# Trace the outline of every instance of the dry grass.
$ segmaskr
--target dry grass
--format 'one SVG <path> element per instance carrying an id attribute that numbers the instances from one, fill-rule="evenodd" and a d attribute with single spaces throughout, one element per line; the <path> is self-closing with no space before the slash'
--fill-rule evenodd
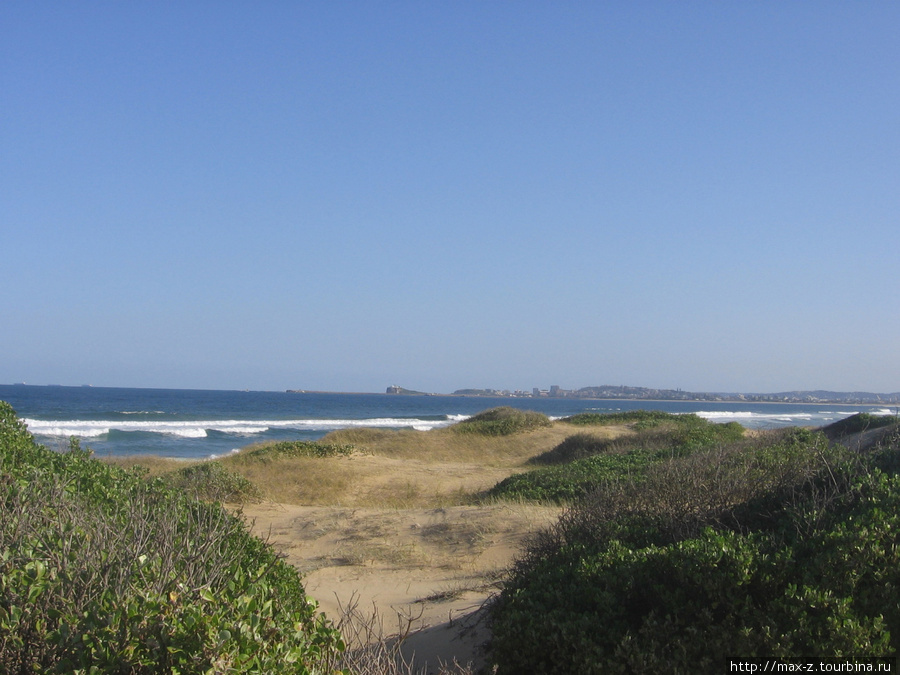
<path id="1" fill-rule="evenodd" d="M 351 429 L 332 432 L 322 442 L 354 445 L 359 451 L 350 457 L 280 459 L 264 463 L 254 462 L 251 454 L 240 453 L 222 460 L 230 468 L 259 486 L 267 499 L 290 504 L 395 508 L 426 508 L 470 504 L 477 500 L 480 494 L 511 474 L 523 470 L 530 458 L 554 447 L 574 431 L 569 425 L 555 424 L 550 427 L 508 437 L 493 437 L 459 434 L 448 428 L 429 431 L 366 429 Z M 613 437 L 622 430 L 612 427 L 596 429 L 597 435 Z"/>
<path id="2" fill-rule="evenodd" d="M 358 669 L 365 659 L 372 659 L 357 672 L 384 675 L 395 673 L 476 673 L 478 668 L 456 668 L 452 661 L 484 665 L 483 645 L 490 638 L 482 608 L 486 600 L 499 591 L 499 584 L 517 552 L 534 532 L 556 521 L 561 508 L 511 503 L 426 509 L 344 508 L 263 503 L 246 505 L 244 513 L 252 521 L 253 531 L 265 538 L 302 572 L 307 592 L 320 603 L 320 609 L 339 624 L 351 646 L 346 664 Z M 370 632 L 375 617 L 389 617 L 385 624 Z"/>
<path id="3" fill-rule="evenodd" d="M 379 456 L 400 459 L 414 459 L 433 462 L 473 462 L 482 466 L 497 467 L 518 467 L 530 457 L 553 447 L 576 431 L 569 425 L 557 423 L 549 427 L 510 436 L 482 436 L 474 434 L 459 434 L 450 427 L 423 432 L 410 430 L 350 429 L 331 432 L 323 440 L 331 443 L 352 444 L 364 451 Z M 596 433 L 602 435 L 608 433 L 611 437 L 622 431 L 612 427 L 598 427 Z"/>
<path id="4" fill-rule="evenodd" d="M 342 665 L 361 675 L 437 673 L 460 675 L 477 672 L 468 660 L 484 663 L 479 647 L 487 638 L 480 605 L 496 591 L 499 580 L 528 536 L 557 519 L 559 507 L 533 504 L 484 503 L 480 495 L 508 475 L 528 469 L 528 460 L 557 446 L 568 436 L 588 430 L 557 422 L 549 427 L 504 437 L 456 433 L 451 427 L 429 431 L 368 429 L 350 429 L 329 433 L 322 442 L 353 445 L 358 450 L 349 456 L 255 458 L 251 447 L 216 461 L 252 482 L 262 492 L 264 502 L 242 506 L 254 532 L 272 543 L 304 576 L 306 588 L 341 629 L 351 646 Z M 110 463 L 126 467 L 143 466 L 154 476 L 177 470 L 190 463 L 149 457 L 104 458 Z M 600 437 L 615 437 L 623 428 L 591 426 L 590 431 Z M 467 666 L 453 663 L 458 656 Z"/>
<path id="5" fill-rule="evenodd" d="M 394 620 L 386 628 L 384 615 L 374 606 L 371 611 L 361 609 L 358 596 L 353 595 L 346 604 L 340 606 L 340 617 L 336 624 L 347 642 L 347 650 L 334 666 L 348 669 L 356 675 L 475 675 L 475 667 L 472 663 L 460 664 L 454 660 L 448 663 L 439 662 L 437 672 L 432 668 L 416 666 L 415 656 L 404 651 L 404 643 L 414 631 L 414 626 L 420 617 L 413 613 L 395 612 Z"/>
<path id="6" fill-rule="evenodd" d="M 231 470 L 243 476 L 259 487 L 265 499 L 286 504 L 331 505 L 345 505 L 344 497 L 350 493 L 357 478 L 353 462 L 341 461 L 348 458 L 317 458 L 305 457 L 276 459 L 264 462 L 247 461 L 239 455 L 220 460 Z"/>
<path id="7" fill-rule="evenodd" d="M 130 469 L 139 467 L 147 470 L 150 476 L 159 476 L 200 462 L 189 461 L 153 456 L 136 455 L 119 457 L 113 456 L 96 456 L 99 460 L 107 464 L 126 469 Z"/>
<path id="8" fill-rule="evenodd" d="M 250 446 L 243 451 L 218 460 L 223 466 L 247 479 L 258 488 L 264 499 L 283 504 L 346 507 L 376 507 L 392 509 L 433 508 L 476 503 L 483 492 L 510 475 L 526 469 L 528 460 L 555 447 L 567 437 L 584 429 L 561 423 L 555 423 L 548 427 L 509 436 L 484 436 L 458 433 L 451 427 L 427 431 L 356 428 L 332 432 L 323 438 L 322 442 L 356 446 L 357 451 L 349 456 L 319 457 L 270 457 L 263 461 L 252 452 L 258 445 Z M 180 460 L 141 456 L 120 458 L 103 458 L 106 462 L 124 467 L 143 466 L 155 477 L 191 464 Z M 601 438 L 612 438 L 625 432 L 624 427 L 592 427 L 590 433 Z"/>

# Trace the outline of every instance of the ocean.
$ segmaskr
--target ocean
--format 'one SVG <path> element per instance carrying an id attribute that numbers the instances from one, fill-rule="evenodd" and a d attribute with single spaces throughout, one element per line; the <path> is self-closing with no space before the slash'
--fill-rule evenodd
<path id="1" fill-rule="evenodd" d="M 488 408 L 504 405 L 538 411 L 556 419 L 582 412 L 614 412 L 641 409 L 661 410 L 674 413 L 693 413 L 715 422 L 736 421 L 748 428 L 825 425 L 859 412 L 895 414 L 897 410 L 871 405 L 789 404 L 718 402 L 597 400 L 566 398 L 506 398 L 376 394 L 156 389 L 15 385 L 0 385 L 0 400 L 10 403 L 39 442 L 51 448 L 64 448 L 72 435 L 100 456 L 154 455 L 187 459 L 220 457 L 255 443 L 284 440 L 314 440 L 337 428 L 364 427 L 428 430 L 449 425 Z"/>

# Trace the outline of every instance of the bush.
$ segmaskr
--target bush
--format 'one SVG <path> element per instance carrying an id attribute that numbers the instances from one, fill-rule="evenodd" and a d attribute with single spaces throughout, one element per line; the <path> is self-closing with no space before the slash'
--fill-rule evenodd
<path id="1" fill-rule="evenodd" d="M 286 458 L 309 457 L 316 457 L 320 458 L 338 456 L 348 456 L 354 453 L 356 448 L 352 445 L 311 441 L 284 441 L 264 444 L 240 453 L 241 460 L 264 461 Z"/>
<path id="2" fill-rule="evenodd" d="M 832 439 L 838 439 L 845 436 L 861 432 L 889 426 L 897 423 L 898 417 L 891 415 L 875 415 L 868 413 L 858 413 L 849 417 L 824 427 L 823 430 L 828 437 Z"/>
<path id="3" fill-rule="evenodd" d="M 510 407 L 499 407 L 482 412 L 456 424 L 452 427 L 457 433 L 474 434 L 492 436 L 505 436 L 550 426 L 551 422 L 547 416 L 541 413 L 530 411 L 524 411 Z"/>
<path id="4" fill-rule="evenodd" d="M 68 453 L 56 453 L 36 444 L 8 404 L 0 402 L 0 607 L 0 673 L 207 672 L 316 673 L 337 658 L 343 646 L 339 635 L 306 595 L 298 575 L 264 543 L 248 534 L 242 521 L 218 505 L 198 501 L 156 479 L 102 464 L 73 442 Z"/>
<path id="5" fill-rule="evenodd" d="M 876 466 L 886 473 L 893 475 L 900 474 L 900 424 L 896 428 L 889 430 L 879 442 L 872 450 L 873 461 Z"/>
<path id="6" fill-rule="evenodd" d="M 599 425 L 633 425 L 639 429 L 644 429 L 659 425 L 660 423 L 676 421 L 682 416 L 661 411 L 645 410 L 636 410 L 627 412 L 611 413 L 581 413 L 562 419 L 562 422 L 580 426 Z"/>
<path id="7" fill-rule="evenodd" d="M 493 499 L 531 500 L 543 502 L 566 503 L 579 499 L 606 481 L 615 480 L 626 477 L 638 481 L 654 458 L 646 452 L 634 451 L 626 453 L 607 455 L 597 455 L 577 460 L 563 465 L 547 467 L 509 476 L 501 481 L 486 493 L 486 497 Z"/>
<path id="8" fill-rule="evenodd" d="M 568 437 L 556 447 L 529 460 L 529 464 L 548 465 L 563 464 L 587 457 L 595 455 L 615 452 L 618 445 L 615 440 L 597 437 L 588 433 L 580 433 Z"/>
<path id="9" fill-rule="evenodd" d="M 257 501 L 262 497 L 259 488 L 246 478 L 225 468 L 222 464 L 216 461 L 210 461 L 182 468 L 163 477 L 167 483 L 187 493 L 195 499 L 227 503 Z"/>
<path id="10" fill-rule="evenodd" d="M 724 672 L 729 658 L 744 656 L 878 656 L 895 654 L 900 646 L 900 477 L 887 475 L 842 447 L 831 447 L 823 434 L 796 430 L 670 459 L 647 468 L 641 482 L 612 480 L 565 512 L 558 524 L 535 539 L 517 564 L 492 613 L 493 656 L 501 672 L 554 673 Z"/>
<path id="11" fill-rule="evenodd" d="M 554 449 L 535 458 L 532 462 L 552 465 L 508 477 L 489 490 L 487 496 L 491 498 L 523 499 L 564 503 L 580 498 L 605 482 L 623 479 L 640 481 L 651 464 L 682 456 L 687 456 L 702 449 L 737 441 L 743 437 L 744 429 L 736 423 L 714 424 L 693 415 L 670 415 L 663 417 L 655 416 L 659 423 L 638 434 L 605 441 L 583 433 L 570 437 Z M 576 457 L 583 454 L 589 455 L 563 463 L 567 457 Z"/>

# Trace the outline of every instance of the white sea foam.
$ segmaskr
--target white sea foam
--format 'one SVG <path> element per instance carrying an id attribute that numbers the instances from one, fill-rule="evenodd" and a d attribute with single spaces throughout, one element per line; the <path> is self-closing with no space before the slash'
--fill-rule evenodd
<path id="1" fill-rule="evenodd" d="M 768 419 L 784 421 L 795 420 L 803 420 L 814 419 L 820 417 L 835 417 L 836 413 L 824 413 L 820 415 L 815 415 L 811 413 L 769 413 L 771 414 L 743 411 L 697 411 L 696 415 L 712 421 L 727 420 L 731 421 L 750 420 L 761 420 Z"/>
<path id="2" fill-rule="evenodd" d="M 245 436 L 263 433 L 272 429 L 291 429 L 313 431 L 326 431 L 354 427 L 409 428 L 427 430 L 448 425 L 467 416 L 449 416 L 449 419 L 429 420 L 414 418 L 325 419 L 257 420 L 197 420 L 193 421 L 129 420 L 50 420 L 23 419 L 29 431 L 37 436 L 95 438 L 106 435 L 112 431 L 153 433 L 186 438 L 205 438 L 211 432 Z"/>
<path id="3" fill-rule="evenodd" d="M 869 411 L 874 415 L 891 416 L 895 416 L 900 415 L 900 407 L 895 407 L 893 408 L 883 408 L 876 410 Z"/>
<path id="4" fill-rule="evenodd" d="M 271 420 L 236 419 L 218 420 L 137 420 L 133 419 L 111 420 L 40 420 L 27 418 L 23 420 L 33 434 L 46 437 L 63 437 L 96 438 L 107 435 L 112 431 L 149 433 L 189 439 L 207 438 L 210 432 L 242 436 L 262 434 L 270 430 L 293 430 L 315 432 L 326 432 L 339 429 L 365 427 L 388 428 L 408 428 L 424 431 L 447 426 L 469 418 L 467 414 L 449 414 L 436 419 L 383 417 L 360 419 L 320 419 L 310 418 Z M 711 421 L 721 423 L 735 421 L 749 428 L 796 425 L 819 426 L 851 416 L 858 410 L 837 410 L 775 412 L 735 411 L 699 411 L 694 414 Z M 897 415 L 897 409 L 886 407 L 869 411 L 881 415 Z"/>
<path id="5" fill-rule="evenodd" d="M 111 430 L 126 431 L 138 431 L 190 438 L 202 438 L 207 436 L 207 430 L 235 423 L 221 422 L 217 423 L 168 421 L 137 421 L 123 420 L 119 421 L 103 420 L 36 420 L 27 418 L 23 420 L 32 434 L 43 436 L 59 436 L 63 437 L 74 436 L 82 438 L 93 438 L 109 434 Z"/>
<path id="6" fill-rule="evenodd" d="M 232 448 L 229 453 L 217 454 L 209 454 L 207 458 L 209 460 L 213 460 L 221 458 L 226 456 L 231 455 L 237 454 L 241 452 L 241 448 Z"/>
<path id="7" fill-rule="evenodd" d="M 768 413 L 745 411 L 699 411 L 694 414 L 710 421 L 718 423 L 737 422 L 746 427 L 753 428 L 787 426 L 822 426 L 855 414 L 855 412 L 822 411 L 817 413 L 812 413 L 807 411 L 785 412 L 784 411 Z"/>
<path id="8" fill-rule="evenodd" d="M 787 412 L 782 411 L 778 412 L 767 413 L 744 411 L 699 411 L 694 414 L 709 420 L 718 422 L 737 421 L 743 424 L 746 422 L 763 424 L 769 421 L 787 423 L 825 424 L 857 414 L 859 410 L 820 410 L 816 412 L 805 411 Z M 870 414 L 877 415 L 897 415 L 897 409 L 886 408 L 865 411 Z"/>

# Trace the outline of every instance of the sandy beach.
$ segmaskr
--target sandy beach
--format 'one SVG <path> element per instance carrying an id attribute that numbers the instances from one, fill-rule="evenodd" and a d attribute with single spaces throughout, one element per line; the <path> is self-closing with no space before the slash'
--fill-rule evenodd
<path id="1" fill-rule="evenodd" d="M 238 506 L 253 533 L 267 541 L 301 572 L 306 591 L 335 624 L 351 613 L 354 624 L 340 627 L 350 644 L 402 636 L 402 657 L 414 661 L 414 673 L 438 673 L 442 664 L 472 664 L 471 673 L 486 665 L 484 646 L 489 638 L 483 607 L 499 590 L 502 579 L 530 536 L 558 519 L 560 506 L 510 501 L 484 501 L 485 492 L 510 475 L 529 469 L 528 459 L 552 449 L 575 431 L 570 425 L 554 423 L 517 434 L 496 436 L 460 433 L 450 428 L 429 431 L 358 429 L 337 430 L 322 439 L 322 444 L 352 444 L 353 453 L 326 457 L 280 457 L 258 460 L 253 447 L 221 461 L 262 488 L 263 499 Z M 628 428 L 612 425 L 591 430 L 592 435 L 609 438 L 631 433 Z M 353 638 L 361 624 L 364 635 Z"/>
<path id="2" fill-rule="evenodd" d="M 268 541 L 302 573 L 307 592 L 336 623 L 351 606 L 363 620 L 376 616 L 384 637 L 404 634 L 403 655 L 425 672 L 436 672 L 441 663 L 485 665 L 483 647 L 489 636 L 482 607 L 499 589 L 499 582 L 529 536 L 557 519 L 561 507 L 510 502 L 474 504 L 472 498 L 524 467 L 526 459 L 554 447 L 573 430 L 558 424 L 528 434 L 497 438 L 461 437 L 448 430 L 433 432 L 340 432 L 328 440 L 354 442 L 362 451 L 348 456 L 289 461 L 276 467 L 248 464 L 240 468 L 258 483 L 272 486 L 267 499 L 242 506 L 253 532 Z M 622 433 L 621 429 L 609 428 L 596 432 L 607 436 Z M 250 469 L 266 473 L 255 476 Z"/>
<path id="3" fill-rule="evenodd" d="M 497 589 L 497 583 L 530 533 L 556 519 L 558 508 L 533 505 L 452 506 L 427 509 L 389 509 L 297 506 L 269 502 L 245 506 L 244 513 L 253 524 L 253 531 L 269 542 L 303 573 L 306 590 L 328 616 L 336 620 L 353 604 L 364 617 L 379 616 L 385 635 L 408 634 L 403 644 L 404 656 L 415 659 L 415 666 L 433 672 L 443 663 L 484 665 L 483 646 L 489 637 L 481 607 Z"/>

